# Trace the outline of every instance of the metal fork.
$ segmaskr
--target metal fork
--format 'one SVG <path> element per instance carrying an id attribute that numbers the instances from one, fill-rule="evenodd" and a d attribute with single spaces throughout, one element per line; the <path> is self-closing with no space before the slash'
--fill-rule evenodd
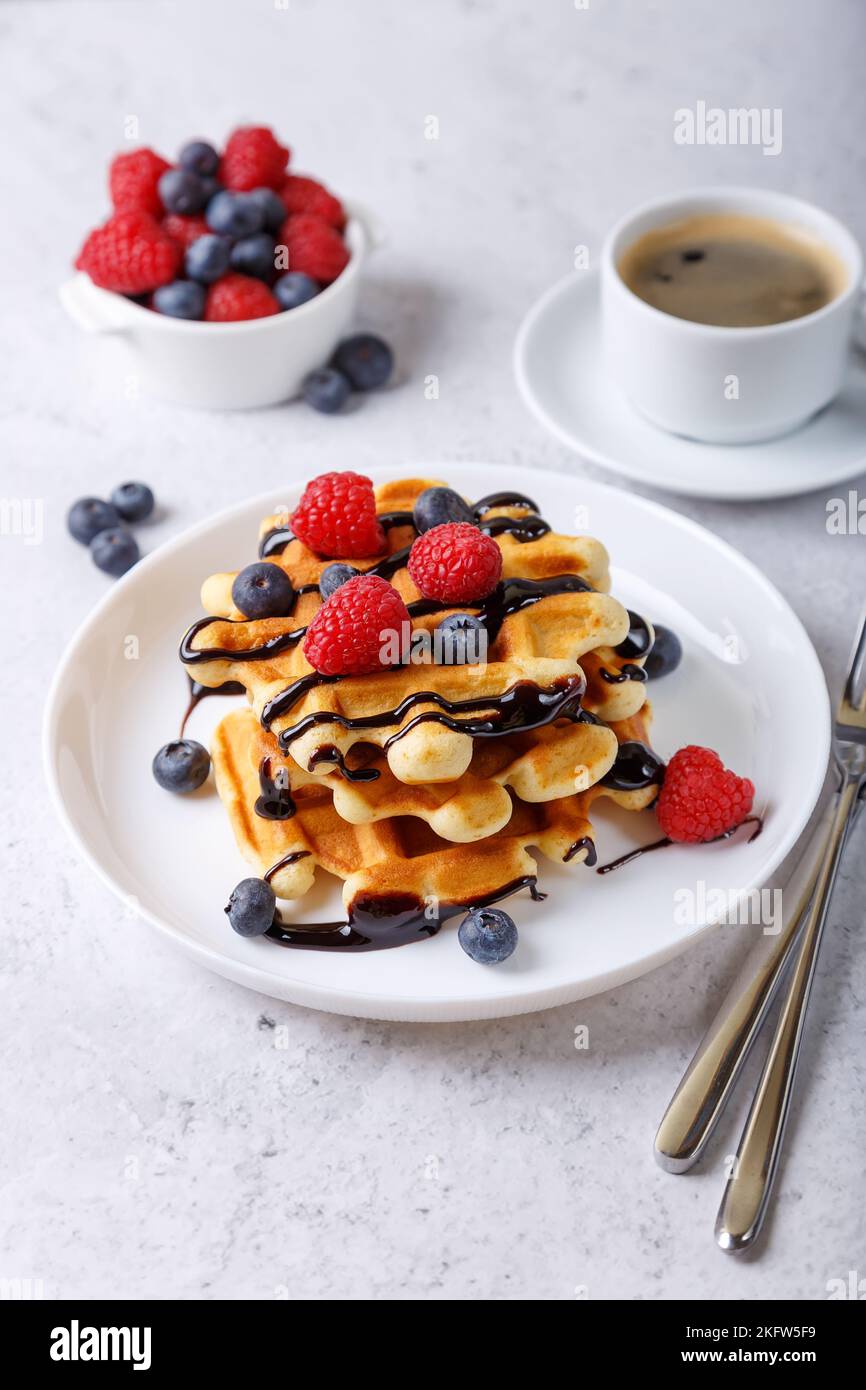
<path id="1" fill-rule="evenodd" d="M 802 942 L 790 989 L 800 985 L 799 1004 L 789 995 L 744 1133 L 735 1173 L 744 1175 L 740 1186 L 730 1179 L 717 1223 L 717 1237 L 725 1250 L 742 1250 L 755 1239 L 764 1216 L 778 1159 L 799 1050 L 802 1025 L 826 911 L 846 832 L 866 789 L 857 745 L 866 740 L 866 615 L 864 611 L 836 724 L 835 760 L 842 786 L 805 852 L 801 853 L 785 890 L 785 922 L 779 937 L 765 937 L 748 957 L 706 1033 L 666 1111 L 655 1139 L 655 1157 L 661 1166 L 672 1173 L 685 1173 L 700 1157 L 741 1074 L 744 1062 L 767 1014 L 778 985 L 799 938 Z M 782 1019 L 787 1016 L 788 1027 L 782 1040 Z"/>
<path id="2" fill-rule="evenodd" d="M 725 1251 L 742 1252 L 753 1244 L 763 1225 L 777 1169 L 799 1060 L 805 1018 L 833 888 L 846 841 L 866 779 L 866 611 L 861 620 L 835 722 L 833 755 L 840 781 L 828 839 L 818 873 L 814 897 L 803 924 L 801 940 L 764 1068 L 752 1103 L 716 1221 L 716 1240 Z"/>

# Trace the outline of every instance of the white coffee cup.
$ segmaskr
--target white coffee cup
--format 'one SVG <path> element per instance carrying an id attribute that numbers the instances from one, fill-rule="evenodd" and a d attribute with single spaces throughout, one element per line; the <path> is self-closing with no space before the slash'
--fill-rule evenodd
<path id="1" fill-rule="evenodd" d="M 327 361 L 339 340 L 350 331 L 357 301 L 362 266 L 370 250 L 383 242 L 381 232 L 371 215 L 350 204 L 345 239 L 351 258 L 342 273 L 316 297 L 293 309 L 256 320 L 216 324 L 172 318 L 97 287 L 82 272 L 60 288 L 61 302 L 75 322 L 88 332 L 114 334 L 127 351 L 127 361 L 146 391 L 176 404 L 207 409 L 248 409 L 274 405 L 299 395 L 304 376 Z"/>
<path id="2" fill-rule="evenodd" d="M 658 198 L 625 216 L 612 230 L 603 247 L 601 276 L 603 337 L 608 370 L 633 406 L 656 425 L 672 433 L 714 443 L 748 443 L 772 438 L 797 428 L 832 400 L 842 386 L 863 274 L 862 253 L 850 232 L 831 215 L 804 201 L 781 193 L 745 188 L 713 188 Z M 715 326 L 676 317 L 645 302 L 625 284 L 617 268 L 624 251 L 645 233 L 685 218 L 712 213 L 737 214 L 775 220 L 804 232 L 835 253 L 848 273 L 844 290 L 820 309 L 797 319 L 756 327 Z"/>

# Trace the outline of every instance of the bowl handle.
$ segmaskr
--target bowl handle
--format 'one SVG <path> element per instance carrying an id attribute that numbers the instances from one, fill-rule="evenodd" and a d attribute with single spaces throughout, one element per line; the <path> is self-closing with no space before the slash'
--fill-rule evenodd
<path id="1" fill-rule="evenodd" d="M 61 286 L 59 292 L 60 301 L 70 316 L 79 327 L 90 333 L 116 333 L 124 331 L 128 326 L 126 302 L 122 297 L 100 289 L 82 272 Z"/>
<path id="2" fill-rule="evenodd" d="M 364 230 L 369 250 L 376 250 L 382 247 L 387 241 L 382 222 L 369 209 L 353 200 L 343 200 L 350 218 L 359 221 Z"/>

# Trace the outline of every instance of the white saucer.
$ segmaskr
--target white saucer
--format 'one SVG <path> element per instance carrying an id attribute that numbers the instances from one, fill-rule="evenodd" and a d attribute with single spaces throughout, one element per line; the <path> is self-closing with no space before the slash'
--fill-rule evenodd
<path id="1" fill-rule="evenodd" d="M 414 460 L 375 475 L 445 478 L 471 499 L 503 487 L 529 491 L 552 525 L 573 531 L 577 507 L 588 510 L 592 530 L 614 555 L 613 590 L 626 604 L 676 629 L 686 650 L 679 670 L 653 684 L 654 745 L 664 758 L 686 742 L 710 744 L 732 768 L 754 780 L 765 829 L 755 840 L 669 848 L 604 877 L 583 865 L 538 864 L 544 904 L 522 893 L 507 902 L 522 934 L 517 951 L 502 967 L 478 966 L 461 951 L 453 922 L 431 940 L 366 954 L 287 950 L 231 932 L 222 909 L 236 880 L 249 876 L 212 783 L 191 797 L 173 797 L 156 786 L 149 767 L 155 750 L 175 735 L 188 690 L 177 656 L 178 637 L 198 614 L 201 578 L 255 553 L 258 522 L 300 489 L 290 486 L 230 508 L 155 550 L 112 587 L 69 644 L 48 699 L 45 720 L 45 768 L 61 819 L 87 861 L 127 906 L 121 929 L 132 930 L 136 914 L 160 928 L 182 949 L 212 970 L 272 996 L 340 1013 L 399 1020 L 450 1020 L 498 1017 L 560 1004 L 614 986 L 655 967 L 698 939 L 713 919 L 701 885 L 743 892 L 764 884 L 802 833 L 822 786 L 829 749 L 829 705 L 821 668 L 805 631 L 782 597 L 747 560 L 699 525 L 651 501 L 592 481 L 525 468 Z M 593 810 L 601 862 L 659 836 L 652 811 L 635 816 L 600 802 Z M 342 916 L 338 882 L 323 874 L 310 896 L 285 910 L 289 920 L 323 922 Z M 232 701 L 213 698 L 193 712 L 189 735 L 205 743 Z M 674 911 L 678 891 L 695 884 L 694 912 L 685 919 Z M 139 637 L 140 659 L 126 660 L 126 635 Z M 729 633 L 738 634 L 740 664 L 731 663 Z M 142 954 L 151 948 L 144 931 L 137 937 Z M 779 677 L 795 669 L 796 683 Z"/>
<path id="2" fill-rule="evenodd" d="M 663 432 L 636 413 L 605 373 L 601 356 L 599 276 L 586 270 L 569 275 L 546 292 L 525 317 L 515 341 L 514 364 L 518 385 L 529 408 L 554 435 L 589 460 L 653 487 L 686 495 L 735 500 L 781 497 L 812 491 L 851 479 L 866 470 L 866 369 L 853 358 L 845 387 L 837 400 L 796 433 L 761 444 L 724 446 L 700 443 Z"/>

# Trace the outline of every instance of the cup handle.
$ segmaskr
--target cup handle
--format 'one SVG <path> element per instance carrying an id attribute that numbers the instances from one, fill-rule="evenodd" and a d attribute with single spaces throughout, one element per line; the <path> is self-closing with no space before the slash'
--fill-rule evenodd
<path id="1" fill-rule="evenodd" d="M 866 278 L 860 283 L 859 295 L 854 312 L 852 338 L 854 346 L 862 353 L 866 353 Z"/>
<path id="2" fill-rule="evenodd" d="M 67 313 L 80 328 L 89 333 L 117 333 L 125 331 L 128 327 L 126 302 L 120 297 L 94 286 L 88 276 L 82 272 L 62 285 L 59 290 L 59 298 Z"/>

